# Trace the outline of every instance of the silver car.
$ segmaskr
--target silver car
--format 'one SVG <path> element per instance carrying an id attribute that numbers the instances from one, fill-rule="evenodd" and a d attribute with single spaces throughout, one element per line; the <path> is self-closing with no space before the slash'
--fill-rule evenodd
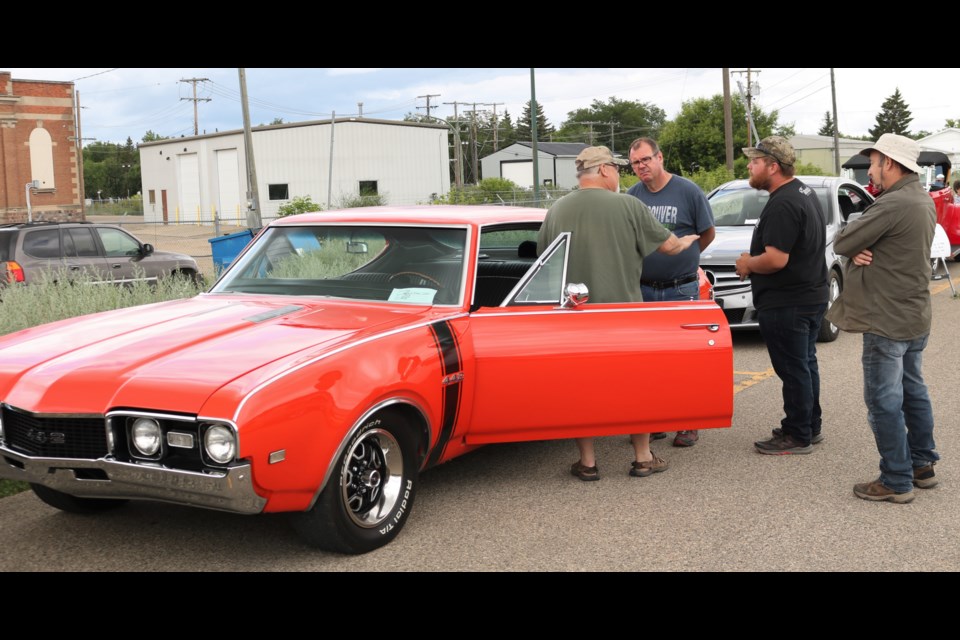
<path id="1" fill-rule="evenodd" d="M 722 307 L 732 329 L 758 327 L 749 278 L 741 281 L 735 272 L 735 263 L 741 253 L 749 252 L 753 230 L 769 196 L 768 192 L 753 189 L 744 178 L 723 184 L 707 196 L 715 218 L 716 238 L 701 255 L 700 266 L 715 278 L 714 293 L 717 303 Z M 845 178 L 817 176 L 797 176 L 801 180 L 816 191 L 826 218 L 826 249 L 825 258 L 828 269 L 830 306 L 837 299 L 843 287 L 843 276 L 840 257 L 833 250 L 834 237 L 845 224 L 851 214 L 863 211 L 874 199 L 861 185 Z M 826 342 L 836 340 L 840 330 L 831 323 L 823 322 L 817 341 Z"/>
<path id="2" fill-rule="evenodd" d="M 107 282 L 123 284 L 139 280 L 155 281 L 160 277 L 178 273 L 196 280 L 200 277 L 199 267 L 194 259 L 188 255 L 154 250 L 153 246 L 142 242 L 119 226 L 97 223 L 62 223 L 37 222 L 0 225 L 0 284 L 35 281 L 43 271 L 65 271 L 69 276 L 86 272 Z"/>

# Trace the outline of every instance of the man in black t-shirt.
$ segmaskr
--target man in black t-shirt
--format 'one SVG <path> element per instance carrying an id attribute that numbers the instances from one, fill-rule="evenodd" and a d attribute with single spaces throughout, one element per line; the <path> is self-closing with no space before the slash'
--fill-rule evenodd
<path id="1" fill-rule="evenodd" d="M 735 266 L 740 279 L 751 277 L 752 294 L 761 333 L 766 343 L 773 367 L 782 382 L 784 417 L 770 439 L 756 442 L 755 446 L 760 453 L 774 455 L 811 453 L 812 443 L 821 442 L 821 409 L 819 399 L 820 382 L 815 343 L 828 300 L 825 218 L 816 194 L 813 189 L 794 177 L 795 151 L 787 140 L 778 136 L 769 136 L 753 147 L 742 149 L 750 159 L 748 166 L 751 187 L 771 193 L 769 199 L 761 214 L 753 235 L 750 252 L 742 254 Z"/>

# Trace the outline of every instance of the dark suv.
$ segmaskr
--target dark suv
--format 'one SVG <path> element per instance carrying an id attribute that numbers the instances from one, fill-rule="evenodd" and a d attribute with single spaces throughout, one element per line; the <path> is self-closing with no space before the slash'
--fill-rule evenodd
<path id="1" fill-rule="evenodd" d="M 105 280 L 120 283 L 128 283 L 138 280 L 156 281 L 158 277 L 179 273 L 195 279 L 199 279 L 199 269 L 195 260 L 187 255 L 154 250 L 152 245 L 143 243 L 120 227 L 106 224 L 81 222 L 73 223 L 36 222 L 0 225 L 0 284 L 20 282 L 29 283 L 36 280 L 42 271 L 64 271 L 70 274 L 90 273 Z"/>

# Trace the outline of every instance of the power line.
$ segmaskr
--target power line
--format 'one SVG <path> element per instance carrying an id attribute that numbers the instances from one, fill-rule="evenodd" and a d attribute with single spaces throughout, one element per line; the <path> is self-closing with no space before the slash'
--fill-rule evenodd
<path id="1" fill-rule="evenodd" d="M 70 82 L 75 82 L 81 80 L 97 76 L 112 72 L 117 70 L 120 68 L 109 69 L 104 71 L 89 75 L 77 78 Z"/>

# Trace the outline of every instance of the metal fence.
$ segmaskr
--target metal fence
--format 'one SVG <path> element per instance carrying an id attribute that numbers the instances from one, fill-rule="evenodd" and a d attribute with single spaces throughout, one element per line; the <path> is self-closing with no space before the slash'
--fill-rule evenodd
<path id="1" fill-rule="evenodd" d="M 142 242 L 152 244 L 156 250 L 176 252 L 189 255 L 196 260 L 203 274 L 210 278 L 215 277 L 211 239 L 243 231 L 248 228 L 233 218 L 210 221 L 143 221 L 142 202 L 138 199 L 88 202 L 84 210 L 89 221 L 113 224 L 126 229 Z M 539 202 L 534 201 L 532 192 L 517 191 L 496 193 L 494 202 L 487 198 L 479 202 L 472 198 L 461 201 L 449 201 L 442 204 L 522 206 L 520 207 L 549 207 L 560 197 L 570 191 L 553 189 L 542 193 Z M 269 223 L 273 218 L 263 218 L 263 225 Z"/>

